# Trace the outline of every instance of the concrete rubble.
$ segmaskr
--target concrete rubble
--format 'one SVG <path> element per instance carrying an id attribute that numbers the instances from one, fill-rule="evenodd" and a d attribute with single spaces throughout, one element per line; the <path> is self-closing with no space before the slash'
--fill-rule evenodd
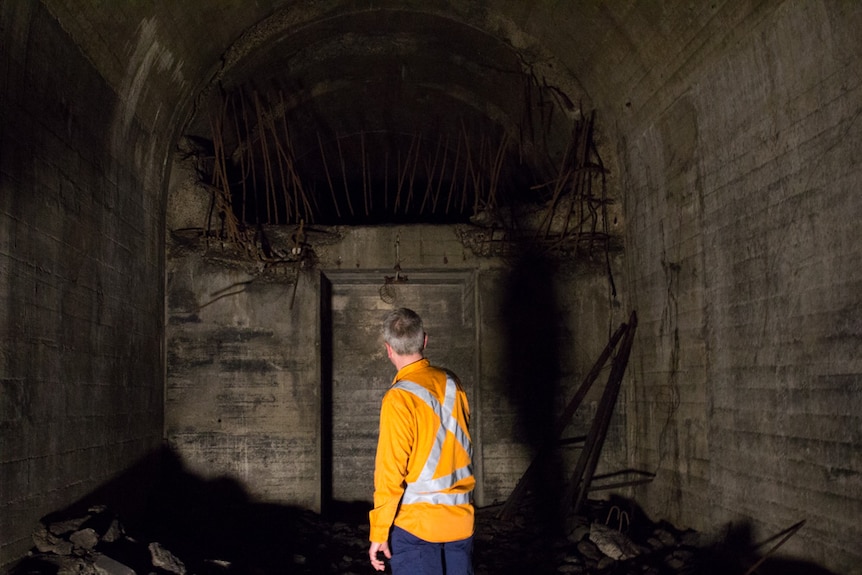
<path id="1" fill-rule="evenodd" d="M 157 542 L 144 543 L 127 533 L 120 519 L 103 506 L 92 506 L 85 515 L 59 520 L 44 519 L 33 531 L 34 546 L 28 557 L 17 566 L 13 573 L 71 575 L 123 575 L 154 574 L 188 575 L 183 562 Z"/>
<path id="2" fill-rule="evenodd" d="M 366 512 L 360 504 L 337 519 L 326 519 L 312 512 L 268 507 L 243 511 L 239 516 L 221 509 L 208 519 L 183 515 L 162 518 L 163 534 L 154 532 L 150 521 L 147 534 L 135 532 L 104 507 L 93 507 L 83 516 L 44 520 L 33 530 L 33 550 L 10 575 L 217 575 L 224 574 L 267 575 L 271 573 L 328 574 L 368 574 Z M 704 566 L 705 551 L 696 532 L 679 530 L 666 523 L 654 524 L 633 509 L 626 512 L 606 501 L 590 501 L 583 516 L 570 517 L 562 530 L 550 529 L 544 521 L 519 512 L 512 520 L 502 521 L 497 518 L 498 506 L 477 510 L 475 558 L 476 575 L 497 575 L 529 573 L 673 575 L 710 572 Z"/>

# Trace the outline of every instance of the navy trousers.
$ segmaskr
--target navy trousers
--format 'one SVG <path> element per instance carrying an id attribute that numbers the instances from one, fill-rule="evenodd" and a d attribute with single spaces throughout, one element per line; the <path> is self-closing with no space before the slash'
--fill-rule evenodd
<path id="1" fill-rule="evenodd" d="M 390 563 L 393 575 L 473 575 L 472 555 L 473 551 L 473 537 L 457 541 L 444 543 L 432 543 L 421 539 L 398 527 L 393 527 L 390 542 L 390 548 L 392 555 Z"/>

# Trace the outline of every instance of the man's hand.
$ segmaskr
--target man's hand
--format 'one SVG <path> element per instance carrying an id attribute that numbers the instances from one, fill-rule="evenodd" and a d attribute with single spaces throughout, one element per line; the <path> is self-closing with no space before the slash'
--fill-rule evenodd
<path id="1" fill-rule="evenodd" d="M 383 571 L 385 567 L 384 561 L 378 557 L 378 552 L 382 552 L 387 559 L 391 559 L 391 552 L 388 545 L 388 542 L 378 543 L 372 542 L 369 549 L 369 556 L 371 564 L 376 571 Z"/>

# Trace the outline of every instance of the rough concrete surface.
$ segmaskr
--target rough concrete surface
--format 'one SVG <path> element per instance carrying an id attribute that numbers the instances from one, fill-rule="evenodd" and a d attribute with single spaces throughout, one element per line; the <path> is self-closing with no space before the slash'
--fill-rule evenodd
<path id="1" fill-rule="evenodd" d="M 318 508 L 332 495 L 335 376 L 349 360 L 334 355 L 357 332 L 326 330 L 356 291 L 382 309 L 398 299 L 381 289 L 397 265 L 423 282 L 429 313 L 459 293 L 462 332 L 473 344 L 445 358 L 471 374 L 483 502 L 503 501 L 552 427 L 549 423 L 581 380 L 617 325 L 636 309 L 639 328 L 601 463 L 609 469 L 632 468 L 656 474 L 649 484 L 623 490 L 652 516 L 704 532 L 744 532 L 759 542 L 805 519 L 781 552 L 837 572 L 860 575 L 862 496 L 860 357 L 860 139 L 862 5 L 852 1 L 795 0 L 637 3 L 414 0 L 287 2 L 100 3 L 63 0 L 21 0 L 0 5 L 0 567 L 25 555 L 33 528 L 46 513 L 94 499 L 132 511 L 141 507 L 164 448 L 173 448 L 206 480 L 240 483 L 253 497 Z M 315 168 L 308 206 L 340 193 L 355 200 L 351 225 L 308 226 L 305 246 L 291 245 L 298 221 L 263 231 L 290 253 L 291 265 L 271 265 L 223 234 L 232 224 L 186 147 L 194 141 L 196 158 L 216 157 L 211 128 L 221 96 L 240 86 L 247 95 L 274 93 L 285 97 L 253 122 L 288 121 L 295 148 L 276 150 L 284 158 L 308 158 L 320 148 L 351 142 L 352 174 L 340 174 L 337 154 Z M 464 183 L 518 191 L 535 233 L 548 206 L 577 205 L 558 185 L 586 174 L 606 198 L 583 207 L 612 250 L 571 249 L 545 261 L 500 240 L 503 196 L 476 195 L 446 221 L 424 221 L 419 210 L 434 181 L 434 143 L 482 132 Z M 389 221 L 362 222 L 369 179 L 362 136 L 372 131 L 400 136 L 407 144 L 386 149 L 404 182 L 409 156 L 422 182 Z M 565 170 L 577 124 L 594 113 L 595 123 L 579 169 Z M 588 397 L 570 432 L 581 432 L 596 408 L 597 392 Z M 493 169 L 497 141 L 511 143 L 505 169 Z M 454 326 L 456 313 L 447 306 L 439 327 Z M 266 129 L 246 132 L 247 141 L 266 142 Z M 379 372 L 372 353 L 362 373 Z M 559 233 L 560 211 L 549 216 Z"/>

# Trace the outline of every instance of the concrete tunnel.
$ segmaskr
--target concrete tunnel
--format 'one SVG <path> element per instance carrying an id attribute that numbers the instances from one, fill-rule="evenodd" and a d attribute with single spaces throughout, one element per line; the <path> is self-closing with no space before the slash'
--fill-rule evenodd
<path id="1" fill-rule="evenodd" d="M 554 424 L 620 325 L 634 336 L 596 474 L 626 471 L 650 479 L 603 491 L 636 501 L 648 516 L 712 534 L 742 524 L 757 542 L 804 520 L 779 553 L 839 573 L 862 574 L 862 240 L 862 121 L 862 6 L 852 1 L 554 2 L 436 0 L 111 3 L 16 0 L 0 4 L 0 298 L 0 563 L 6 570 L 28 553 L 39 518 L 82 501 L 103 501 L 130 513 L 142 506 L 167 465 L 203 482 L 226 481 L 252 501 L 325 512 L 338 504 L 369 501 L 378 403 L 392 376 L 377 337 L 379 318 L 394 305 L 413 307 L 427 319 L 430 358 L 462 376 L 473 408 L 478 507 L 505 503 L 539 449 L 558 440 Z M 596 419 L 608 370 L 606 365 L 565 429 L 566 436 L 584 436 Z M 559 474 L 545 496 L 560 502 L 579 447 L 560 447 Z"/>

